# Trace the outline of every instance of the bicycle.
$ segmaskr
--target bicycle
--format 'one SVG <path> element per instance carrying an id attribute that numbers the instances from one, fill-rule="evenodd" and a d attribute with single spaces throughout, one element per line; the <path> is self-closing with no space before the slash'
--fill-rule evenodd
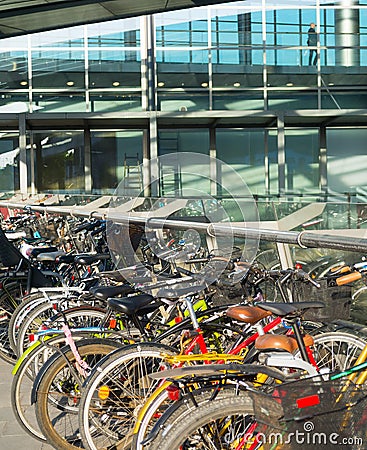
<path id="1" fill-rule="evenodd" d="M 116 399 L 117 404 L 113 408 L 124 410 L 125 407 L 123 403 L 119 404 L 117 398 L 110 399 L 106 398 L 106 405 L 99 412 L 98 408 L 104 405 L 103 400 L 98 400 L 98 386 L 110 386 L 113 392 L 112 386 L 116 385 L 116 389 L 123 389 L 118 387 L 118 378 L 127 379 L 131 375 L 130 371 L 131 367 L 139 367 L 141 371 L 141 377 L 145 382 L 147 376 L 154 367 L 159 368 L 166 365 L 168 356 L 164 354 L 164 349 L 160 350 L 156 347 L 139 345 L 134 347 L 129 347 L 110 355 L 108 359 L 102 360 L 98 367 L 100 368 L 92 374 L 86 385 L 86 389 L 82 396 L 82 407 L 80 413 L 80 428 L 83 435 L 83 441 L 88 448 L 97 448 L 104 445 L 103 441 L 105 438 L 109 445 L 114 445 L 116 440 L 129 433 L 126 426 L 120 433 L 113 430 L 118 427 L 117 419 L 110 423 L 111 429 L 105 424 L 105 433 L 103 433 L 103 426 L 99 421 L 98 417 L 102 417 L 109 405 L 113 404 Z M 143 407 L 144 399 L 138 399 L 134 394 L 134 384 L 139 385 L 139 377 L 135 377 L 135 381 L 131 381 L 130 394 L 135 400 L 135 408 L 139 408 Z M 189 353 L 194 348 L 200 338 L 196 335 L 189 343 L 188 349 L 184 349 Z M 144 397 L 154 390 L 154 383 L 146 383 L 144 390 Z M 197 358 L 201 360 L 212 359 L 209 354 L 205 352 L 205 345 Z M 186 362 L 193 356 L 188 355 L 185 360 L 185 356 L 172 356 Z M 214 359 L 219 360 L 228 358 L 228 355 L 215 355 Z M 284 366 L 284 359 L 279 361 L 279 366 Z M 239 351 L 246 347 L 246 344 L 242 347 L 238 345 Z M 100 436 L 95 432 L 100 427 Z M 94 433 L 94 437 L 90 429 L 90 424 Z M 276 319 L 278 326 L 281 321 Z M 311 372 L 311 365 L 307 366 Z M 257 339 L 252 338 L 251 343 Z M 364 347 L 364 342 L 359 344 Z M 90 411 L 91 417 L 89 417 L 88 410 Z M 294 368 L 295 359 L 292 362 Z M 101 442 L 98 441 L 98 435 L 101 440 Z M 95 392 L 97 397 L 93 397 Z M 111 404 L 107 401 L 111 399 Z M 118 445 L 123 445 L 120 441 Z M 237 358 L 234 354 L 233 359 Z M 243 360 L 243 356 L 239 359 Z M 195 324 L 195 317 L 193 321 Z"/>

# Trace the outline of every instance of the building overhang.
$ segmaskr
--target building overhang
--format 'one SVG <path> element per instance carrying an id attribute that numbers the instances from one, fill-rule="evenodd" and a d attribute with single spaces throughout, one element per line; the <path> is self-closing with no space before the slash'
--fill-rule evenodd
<path id="1" fill-rule="evenodd" d="M 96 129 L 149 129 L 150 123 L 152 119 L 156 120 L 158 128 L 162 129 L 227 128 L 277 128 L 281 122 L 287 128 L 308 127 L 367 127 L 367 110 L 300 110 L 296 111 L 222 111 L 196 112 L 136 112 L 114 113 L 24 113 L 28 130 L 35 130 Z M 0 113 L 1 130 L 18 129 L 19 119 L 20 114 Z"/>
<path id="2" fill-rule="evenodd" d="M 1 2 L 0 17 L 0 38 L 4 38 L 66 27 L 113 20 L 181 9 L 233 2 L 233 0 L 141 0 L 60 0 L 5 0 Z"/>

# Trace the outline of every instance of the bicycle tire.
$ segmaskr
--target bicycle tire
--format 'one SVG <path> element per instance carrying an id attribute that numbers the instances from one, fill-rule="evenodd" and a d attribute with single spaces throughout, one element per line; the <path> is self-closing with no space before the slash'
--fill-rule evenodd
<path id="1" fill-rule="evenodd" d="M 245 435 L 250 424 L 254 422 L 254 411 L 252 399 L 248 396 L 238 396 L 228 392 L 227 395 L 210 402 L 204 402 L 196 407 L 188 408 L 185 414 L 181 414 L 180 419 L 175 421 L 166 434 L 159 439 L 157 443 L 151 447 L 151 450 L 177 450 L 182 448 L 219 449 L 224 449 L 239 448 L 240 435 Z M 210 434 L 203 431 L 210 423 Z M 194 435 L 198 432 L 198 436 Z"/>
<path id="2" fill-rule="evenodd" d="M 1 312 L 0 331 L 0 358 L 9 363 L 14 364 L 17 358 L 17 356 L 10 346 L 8 334 L 10 318 L 24 295 L 25 287 L 24 285 L 25 281 L 20 281 L 18 282 L 10 282 L 8 283 L 4 282 L 3 288 L 0 293 L 0 308 Z"/>
<path id="3" fill-rule="evenodd" d="M 52 304 L 47 304 L 45 303 L 36 308 L 22 325 L 18 335 L 17 348 L 17 353 L 19 357 L 26 349 L 29 343 L 29 335 L 38 331 L 40 326 L 44 321 L 48 320 L 48 326 L 52 328 L 57 326 L 60 327 L 60 324 L 64 323 L 64 318 L 68 321 L 85 318 L 90 318 L 94 317 L 97 321 L 89 322 L 84 321 L 84 325 L 88 324 L 88 326 L 96 326 L 101 324 L 105 318 L 106 311 L 102 308 L 85 305 L 79 306 L 74 308 L 70 308 L 64 311 L 63 315 L 55 314 L 55 310 Z M 70 324 L 70 328 L 76 328 L 75 324 Z M 71 300 L 69 303 L 73 303 Z"/>
<path id="4" fill-rule="evenodd" d="M 157 382 L 148 377 L 149 373 L 157 371 L 163 366 L 165 367 L 165 355 L 177 354 L 177 350 L 162 344 L 143 343 L 128 346 L 115 352 L 104 359 L 95 367 L 91 376 L 87 379 L 86 386 L 82 394 L 79 412 L 79 428 L 85 448 L 92 450 L 108 447 L 124 448 L 131 444 L 133 428 L 137 412 L 142 406 L 147 398 L 156 387 Z M 110 394 L 104 401 L 99 399 L 98 394 L 100 386 L 108 386 Z"/>
<path id="5" fill-rule="evenodd" d="M 332 332 L 328 332 L 313 336 L 314 341 L 313 348 L 313 354 L 319 369 L 323 368 L 327 368 L 332 372 L 339 370 L 346 370 L 354 364 L 359 355 L 366 345 L 366 341 L 352 333 L 334 331 Z M 295 356 L 300 357 L 299 351 L 296 351 Z"/>
<path id="6" fill-rule="evenodd" d="M 152 399 L 148 399 L 144 407 L 145 411 L 140 421 L 136 422 L 131 448 L 131 450 L 151 450 L 155 445 L 177 421 L 180 421 L 182 416 L 191 408 L 213 400 L 213 390 L 216 389 L 216 385 L 212 385 L 201 388 L 197 388 L 191 391 L 189 395 L 185 395 L 174 401 L 170 399 L 170 395 L 167 388 L 161 391 L 158 395 L 153 394 Z M 233 395 L 235 393 L 239 393 L 239 385 L 237 384 L 226 384 L 216 391 L 215 399 L 218 399 L 229 392 Z M 160 423 L 156 428 L 157 435 L 155 435 L 153 440 L 144 444 L 143 443 L 156 423 L 163 414 L 169 417 L 164 420 L 164 423 Z"/>
<path id="7" fill-rule="evenodd" d="M 9 344 L 12 349 L 14 353 L 17 353 L 17 344 L 16 346 L 18 332 L 23 322 L 29 314 L 29 312 L 33 310 L 38 306 L 43 303 L 49 302 L 49 298 L 45 296 L 42 292 L 35 292 L 30 294 L 23 298 L 21 302 L 13 312 L 9 322 L 8 331 Z"/>
<path id="8" fill-rule="evenodd" d="M 39 371 L 42 366 L 54 352 L 51 347 L 56 346 L 60 347 L 65 345 L 65 335 L 58 335 L 47 339 L 47 346 L 41 343 L 30 352 L 23 360 L 17 369 L 14 375 L 11 387 L 11 402 L 14 415 L 20 426 L 32 437 L 42 442 L 46 442 L 46 439 L 39 428 L 36 417 L 35 406 L 31 401 L 31 393 L 34 380 Z M 85 336 L 77 336 L 73 335 L 74 340 L 82 339 Z"/>
<path id="9" fill-rule="evenodd" d="M 62 449 L 69 450 L 79 448 L 83 448 L 78 431 L 78 425 L 77 412 L 79 405 L 80 391 L 81 387 L 78 380 L 74 378 L 68 363 L 75 364 L 75 357 L 69 347 L 62 349 L 63 355 L 55 354 L 44 367 L 39 375 L 39 382 L 37 392 L 37 399 L 35 407 L 38 426 L 48 442 L 60 450 Z M 98 339 L 76 342 L 77 347 L 81 357 L 88 360 L 88 365 L 93 366 L 103 356 L 104 356 L 122 345 L 111 339 Z"/>

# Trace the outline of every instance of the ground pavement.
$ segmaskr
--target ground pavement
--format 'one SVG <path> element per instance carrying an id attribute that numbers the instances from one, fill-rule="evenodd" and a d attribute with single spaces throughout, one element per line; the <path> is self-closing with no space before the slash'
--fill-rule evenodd
<path id="1" fill-rule="evenodd" d="M 11 405 L 10 397 L 10 393 L 12 381 L 12 366 L 0 359 L 0 450 L 51 450 L 54 448 L 48 444 L 44 444 L 28 435 L 20 426 L 14 416 Z"/>

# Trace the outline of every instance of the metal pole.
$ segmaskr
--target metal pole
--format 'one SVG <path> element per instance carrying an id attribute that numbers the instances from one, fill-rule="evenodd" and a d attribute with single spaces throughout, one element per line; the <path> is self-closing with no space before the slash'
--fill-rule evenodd
<path id="1" fill-rule="evenodd" d="M 149 224 L 149 228 L 186 229 L 194 229 L 200 232 L 206 233 L 210 236 L 227 236 L 230 229 L 233 236 L 242 238 L 253 239 L 297 245 L 303 248 L 329 248 L 331 249 L 360 252 L 367 252 L 367 239 L 348 236 L 340 236 L 328 235 L 326 229 L 325 234 L 321 234 L 303 231 L 299 232 L 272 230 L 253 227 L 248 227 L 239 223 L 226 224 L 214 223 L 209 224 L 205 223 L 159 218 L 150 218 L 147 216 L 136 216 L 132 213 L 128 214 L 124 214 L 115 212 L 111 209 L 108 214 L 108 219 L 118 223 L 127 223 L 141 225 Z M 89 217 L 92 215 L 96 218 L 106 219 L 105 212 L 93 211 L 76 206 L 72 207 L 42 206 L 26 205 L 34 211 L 45 212 L 51 214 L 68 215 L 72 215 L 76 217 Z M 20 209 L 24 208 L 25 204 L 13 203 L 4 201 L 0 202 L 0 206 L 12 209 Z"/>

